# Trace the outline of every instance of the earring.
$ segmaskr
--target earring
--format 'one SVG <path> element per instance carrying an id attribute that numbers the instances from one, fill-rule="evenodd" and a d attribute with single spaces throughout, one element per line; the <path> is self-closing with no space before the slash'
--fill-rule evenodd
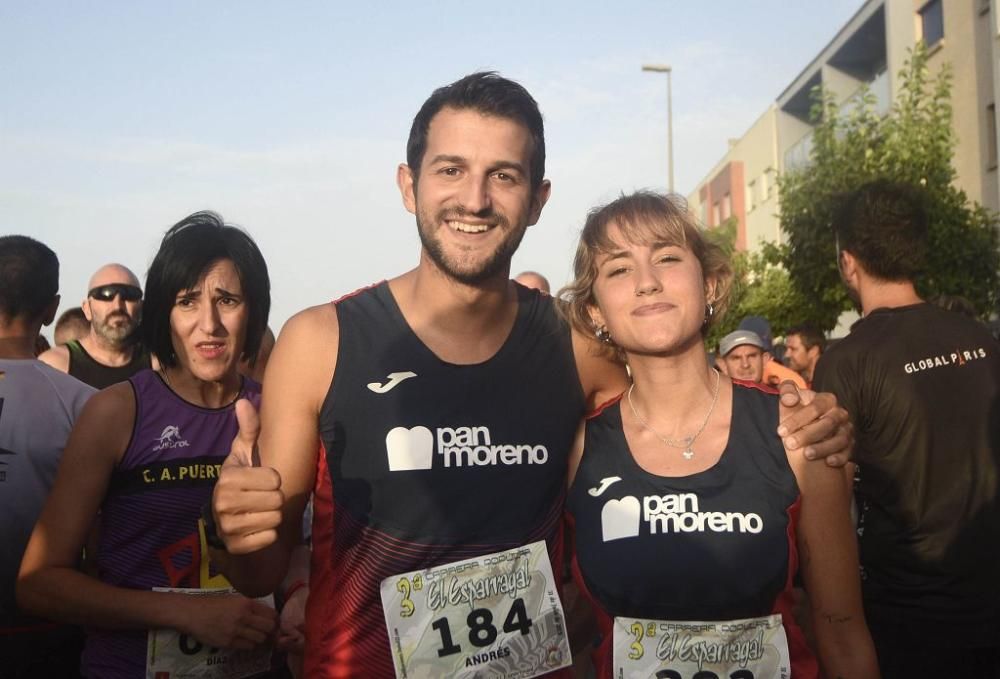
<path id="1" fill-rule="evenodd" d="M 713 303 L 708 303 L 706 306 L 704 324 L 709 323 L 713 316 L 715 311 Z"/>
<path id="2" fill-rule="evenodd" d="M 595 329 L 595 335 L 600 342 L 607 344 L 611 344 L 612 342 L 610 334 L 606 326 L 601 326 Z"/>

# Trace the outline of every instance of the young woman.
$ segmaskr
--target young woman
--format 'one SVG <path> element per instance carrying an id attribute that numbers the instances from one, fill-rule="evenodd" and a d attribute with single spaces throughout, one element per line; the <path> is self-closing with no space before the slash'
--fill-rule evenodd
<path id="1" fill-rule="evenodd" d="M 206 211 L 189 216 L 167 231 L 147 276 L 141 337 L 159 359 L 160 369 L 143 371 L 92 396 L 69 438 L 53 488 L 23 557 L 17 591 L 20 606 L 41 616 L 88 626 L 88 637 L 80 668 L 86 677 L 142 677 L 168 665 L 175 670 L 201 652 L 203 663 L 260 667 L 268 658 L 236 657 L 228 649 L 252 650 L 265 642 L 275 627 L 276 613 L 267 606 L 235 594 L 198 595 L 153 589 L 208 589 L 227 585 L 210 565 L 199 510 L 210 501 L 213 485 L 237 429 L 235 403 L 240 397 L 259 403 L 259 385 L 239 375 L 239 360 L 256 356 L 266 326 L 270 303 L 269 280 L 264 258 L 248 235 Z M 95 522 L 98 528 L 97 578 L 76 570 L 78 557 Z M 159 647 L 146 649 L 151 629 L 176 630 L 158 635 Z"/>
<path id="2" fill-rule="evenodd" d="M 725 310 L 732 274 L 723 252 L 705 239 L 686 210 L 665 196 L 640 191 L 590 212 L 575 259 L 575 280 L 563 293 L 575 326 L 596 333 L 629 368 L 633 381 L 628 391 L 586 422 L 572 457 L 568 509 L 575 531 L 575 575 L 596 608 L 602 638 L 594 657 L 601 677 L 650 676 L 686 679 L 819 676 L 816 661 L 791 617 L 791 582 L 799 567 L 812 602 L 818 656 L 828 677 L 874 677 L 879 673 L 861 605 L 856 548 L 843 472 L 786 453 L 777 435 L 780 403 L 772 390 L 729 380 L 707 362 L 704 332 Z"/>

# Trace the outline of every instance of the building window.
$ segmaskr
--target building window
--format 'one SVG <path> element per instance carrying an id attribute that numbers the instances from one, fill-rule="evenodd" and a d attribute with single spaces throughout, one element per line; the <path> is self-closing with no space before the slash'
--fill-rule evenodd
<path id="1" fill-rule="evenodd" d="M 757 199 L 756 190 L 756 181 L 750 181 L 746 188 L 746 194 L 748 198 L 749 206 L 748 205 L 749 211 L 753 211 L 756 206 L 756 197 Z"/>
<path id="2" fill-rule="evenodd" d="M 919 11 L 921 22 L 922 34 L 922 38 L 929 49 L 939 43 L 944 38 L 943 13 L 943 4 L 942 0 L 932 0 Z"/>
<path id="3" fill-rule="evenodd" d="M 720 214 L 720 206 L 718 201 L 713 203 L 712 214 L 712 226 L 717 226 L 721 223 Z"/>
<path id="4" fill-rule="evenodd" d="M 729 218 L 732 214 L 731 207 L 731 196 L 727 193 L 723 198 L 722 202 L 721 213 L 721 217 L 723 221 Z"/>
<path id="5" fill-rule="evenodd" d="M 986 107 L 987 123 L 987 170 L 996 170 L 998 163 L 997 129 L 996 118 L 996 108 L 995 104 L 990 104 Z"/>

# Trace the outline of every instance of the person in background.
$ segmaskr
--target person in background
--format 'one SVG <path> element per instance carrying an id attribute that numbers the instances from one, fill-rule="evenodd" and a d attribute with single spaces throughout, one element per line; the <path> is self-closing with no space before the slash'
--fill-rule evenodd
<path id="1" fill-rule="evenodd" d="M 15 600 L 15 581 L 25 546 L 56 476 L 56 470 L 71 429 L 95 389 L 35 359 L 35 342 L 41 327 L 51 323 L 59 303 L 58 287 L 59 263 L 56 254 L 45 245 L 24 235 L 0 236 L 0 515 L 0 653 L 0 676 L 21 679 L 37 677 L 77 677 L 83 634 L 78 627 L 57 625 L 18 609 Z"/>
<path id="2" fill-rule="evenodd" d="M 536 289 L 547 294 L 550 294 L 550 285 L 547 279 L 539 273 L 531 271 L 526 271 L 517 275 L 514 279 L 517 282 L 526 287 Z"/>
<path id="3" fill-rule="evenodd" d="M 719 355 L 725 367 L 725 373 L 731 378 L 760 384 L 764 384 L 764 364 L 770 360 L 770 354 L 764 350 L 764 342 L 757 333 L 747 330 L 736 330 L 722 338 L 719 345 Z"/>
<path id="4" fill-rule="evenodd" d="M 798 373 L 790 369 L 774 358 L 773 345 L 773 337 L 770 324 L 766 319 L 760 316 L 751 315 L 743 318 L 737 329 L 751 331 L 757 334 L 763 343 L 762 349 L 769 354 L 763 364 L 763 383 L 774 386 L 786 381 L 790 381 L 800 388 L 806 388 L 806 382 Z"/>
<path id="5" fill-rule="evenodd" d="M 927 253 L 929 218 L 924 193 L 917 187 L 880 180 L 864 185 L 844 198 L 833 218 L 842 280 L 863 313 L 848 335 L 826 351 L 817 364 L 814 385 L 835 392 L 854 418 L 858 440 L 855 458 L 859 468 L 855 488 L 859 509 L 858 529 L 865 609 L 884 677 L 1000 677 L 1000 539 L 1000 347 L 982 323 L 923 301 L 916 288 Z"/>
<path id="6" fill-rule="evenodd" d="M 786 345 L 785 358 L 787 366 L 798 373 L 806 381 L 807 385 L 811 385 L 816 365 L 826 347 L 826 338 L 815 326 L 804 324 L 790 328 L 786 334 Z"/>
<path id="7" fill-rule="evenodd" d="M 90 279 L 88 293 L 81 307 L 90 325 L 89 334 L 78 341 L 69 341 L 66 345 L 54 347 L 40 356 L 40 360 L 89 384 L 99 390 L 124 380 L 143 369 L 152 367 L 150 354 L 136 339 L 135 332 L 142 316 L 142 290 L 134 273 L 120 264 L 108 264 L 98 269 Z"/>
<path id="8" fill-rule="evenodd" d="M 90 334 L 91 325 L 82 308 L 78 306 L 70 308 L 63 312 L 59 317 L 56 322 L 54 330 L 54 341 L 55 345 L 60 346 L 64 345 L 73 340 L 80 340 L 86 337 Z"/>

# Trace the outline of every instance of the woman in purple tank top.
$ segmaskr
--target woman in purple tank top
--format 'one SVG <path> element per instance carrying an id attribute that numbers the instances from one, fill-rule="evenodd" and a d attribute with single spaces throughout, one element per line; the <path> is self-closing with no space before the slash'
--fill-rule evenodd
<path id="1" fill-rule="evenodd" d="M 88 639 L 80 666 L 86 677 L 199 676 L 254 676 L 269 667 L 268 641 L 277 623 L 273 607 L 226 591 L 228 584 L 209 561 L 201 507 L 208 502 L 220 468 L 237 430 L 235 403 L 243 397 L 257 404 L 261 387 L 238 372 L 241 359 L 253 364 L 266 329 L 270 302 L 269 279 L 265 262 L 253 239 L 212 212 L 198 212 L 175 224 L 166 234 L 148 272 L 140 333 L 159 361 L 160 370 L 146 370 L 95 395 L 80 416 L 66 446 L 54 486 L 24 554 L 17 591 L 19 605 L 38 615 L 87 627 Z M 96 577 L 77 569 L 85 543 L 96 568 Z M 92 531 L 96 532 L 96 550 L 89 548 Z"/>

